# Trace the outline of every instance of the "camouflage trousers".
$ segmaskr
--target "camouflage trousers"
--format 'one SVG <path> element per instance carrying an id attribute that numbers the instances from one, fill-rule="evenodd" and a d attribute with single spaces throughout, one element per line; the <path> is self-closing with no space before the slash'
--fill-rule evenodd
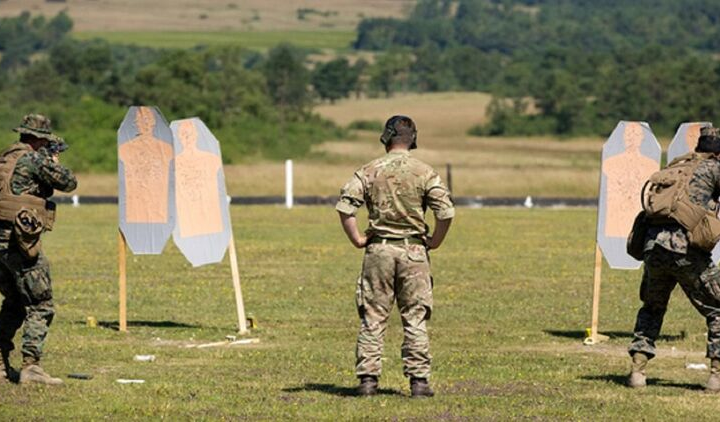
<path id="1" fill-rule="evenodd" d="M 0 312 L 0 350 L 8 352 L 14 349 L 13 338 L 17 330 L 24 325 L 21 350 L 24 360 L 39 361 L 47 334 L 55 313 L 52 298 L 52 290 L 49 269 L 49 264 L 42 251 L 36 260 L 28 260 L 19 253 L 14 247 L 0 251 L 0 291 L 4 298 Z"/>
<path id="2" fill-rule="evenodd" d="M 708 329 L 706 357 L 711 358 L 720 358 L 720 269 L 713 263 L 709 254 L 691 249 L 686 255 L 675 253 L 657 246 L 645 253 L 645 265 L 640 290 L 640 299 L 644 303 L 638 312 L 634 332 L 634 336 L 628 353 L 642 352 L 651 358 L 655 356 L 655 341 L 659 335 L 670 297 L 675 285 L 679 284 L 691 303 L 706 319 Z"/>
<path id="3" fill-rule="evenodd" d="M 380 376 L 382 367 L 381 360 L 387 323 L 395 301 L 397 301 L 403 328 L 404 338 L 401 350 L 405 376 L 411 377 L 426 378 L 430 375 L 431 356 L 429 350 L 429 340 L 425 322 L 430 318 L 432 309 L 432 284 L 429 259 L 426 249 L 421 245 L 395 245 L 376 243 L 366 247 L 361 276 L 357 283 L 356 300 L 361 321 L 356 350 L 356 374 Z"/>

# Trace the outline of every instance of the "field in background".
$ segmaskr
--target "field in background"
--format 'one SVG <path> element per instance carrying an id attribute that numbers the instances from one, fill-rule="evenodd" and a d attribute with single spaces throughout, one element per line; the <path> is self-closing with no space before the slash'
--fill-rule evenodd
<path id="1" fill-rule="evenodd" d="M 400 16 L 410 10 L 413 0 L 371 0 L 360 2 L 345 0 L 210 0 L 202 2 L 160 0 L 153 2 L 134 0 L 69 0 L 64 3 L 35 0 L 4 0 L 0 9 L 0 15 L 15 15 L 25 9 L 52 15 L 65 7 L 76 22 L 75 36 L 82 39 L 101 37 L 111 41 L 161 47 L 190 47 L 197 44 L 235 44 L 263 51 L 284 40 L 322 51 L 311 60 L 321 61 L 347 49 L 354 36 L 354 29 L 361 16 Z M 407 114 L 416 120 L 419 130 L 419 148 L 416 155 L 434 166 L 445 177 L 445 164 L 453 165 L 453 194 L 460 196 L 570 196 L 591 197 L 597 194 L 600 149 L 604 139 L 500 138 L 484 138 L 467 136 L 467 129 L 485 120 L 485 111 L 491 97 L 481 93 L 438 93 L 434 94 L 401 94 L 389 99 L 377 98 L 350 99 L 316 107 L 316 112 L 344 127 L 358 120 L 375 122 L 378 127 L 392 114 Z M 296 161 L 295 190 L 296 195 L 334 195 L 358 166 L 383 153 L 377 130 L 353 131 L 351 139 L 327 142 L 315 147 L 311 156 Z M 284 195 L 284 164 L 280 162 L 258 161 L 248 158 L 248 162 L 226 167 L 228 190 L 232 196 Z M 114 195 L 118 192 L 115 174 L 80 175 L 79 195 Z M 298 19 L 298 9 L 307 9 L 302 19 Z"/>
<path id="2" fill-rule="evenodd" d="M 657 359 L 649 365 L 650 386 L 644 391 L 631 391 L 622 385 L 630 362 L 625 352 L 639 302 L 637 295 L 640 272 L 605 269 L 599 328 L 613 338 L 591 349 L 580 344 L 590 318 L 595 224 L 594 210 L 459 210 L 446 244 L 432 255 L 436 305 L 429 325 L 434 362 L 432 382 L 439 395 L 430 400 L 410 401 L 399 357 L 401 326 L 395 310 L 387 334 L 381 395 L 366 400 L 352 397 L 356 382 L 353 371 L 357 313 L 353 303 L 355 282 L 361 263 L 361 252 L 351 247 L 343 235 L 332 207 L 232 207 L 246 308 L 260 323 L 252 336 L 262 339 L 259 345 L 197 349 L 184 346 L 220 341 L 234 332 L 234 306 L 229 263 L 192 269 L 170 242 L 163 256 L 129 256 L 128 268 L 130 333 L 124 335 L 108 328 L 87 328 L 86 317 L 95 316 L 104 327 L 112 327 L 117 322 L 117 209 L 111 206 L 60 207 L 57 227 L 42 242 L 53 266 L 57 316 L 49 335 L 45 368 L 67 381 L 59 388 L 0 384 L 0 420 L 366 420 L 516 420 L 634 420 L 640 415 L 647 420 L 715 420 L 720 408 L 717 396 L 700 392 L 707 371 L 687 370 L 685 364 L 704 362 L 704 322 L 677 289 L 668 312 Z M 66 375 L 77 371 L 94 375 L 91 381 L 69 380 Z M 155 363 L 133 362 L 135 354 L 155 354 Z M 119 385 L 117 378 L 144 379 L 145 385 Z"/>
<path id="3" fill-rule="evenodd" d="M 30 0 L 4 0 L 0 6 L 0 16 L 15 16 L 26 10 L 36 14 L 54 15 L 66 9 L 75 23 L 75 31 L 137 31 L 141 32 L 160 31 L 310 31 L 320 29 L 344 31 L 354 31 L 359 21 L 364 17 L 400 17 L 409 14 L 416 0 L 205 0 L 201 1 L 181 0 L 70 0 L 62 1 Z M 303 19 L 299 19 L 298 9 L 306 9 Z"/>
<path id="4" fill-rule="evenodd" d="M 485 120 L 485 109 L 490 99 L 489 95 L 478 93 L 403 94 L 387 99 L 354 99 L 317 107 L 316 112 L 344 127 L 357 120 L 371 121 L 380 126 L 392 114 L 407 114 L 415 119 L 419 129 L 417 157 L 432 164 L 444 178 L 446 164 L 452 164 L 454 194 L 458 196 L 570 196 L 591 197 L 597 195 L 600 153 L 604 139 L 502 138 L 486 138 L 467 136 L 467 128 Z M 384 153 L 382 146 L 379 142 L 379 131 L 353 131 L 351 139 L 330 141 L 316 146 L 311 156 L 295 162 L 295 195 L 336 195 L 339 189 L 358 167 L 367 161 Z M 253 162 L 225 167 L 228 193 L 239 196 L 284 195 L 284 162 Z M 117 191 L 116 175 L 81 175 L 78 193 L 82 195 L 115 195 Z"/>
<path id="5" fill-rule="evenodd" d="M 355 32 L 351 31 L 314 30 L 301 31 L 296 30 L 292 31 L 196 31 L 192 32 L 184 31 L 129 31 L 123 32 L 91 31 L 79 32 L 72 34 L 76 38 L 82 40 L 100 38 L 112 43 L 134 45 L 157 48 L 191 48 L 198 45 L 217 46 L 232 45 L 257 50 L 267 50 L 280 43 L 287 42 L 299 47 L 315 49 L 339 51 L 349 49 L 355 37 Z"/>

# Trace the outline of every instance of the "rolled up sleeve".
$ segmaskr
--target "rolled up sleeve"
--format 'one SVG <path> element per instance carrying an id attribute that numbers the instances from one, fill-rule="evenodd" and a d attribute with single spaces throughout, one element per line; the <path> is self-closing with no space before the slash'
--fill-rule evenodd
<path id="1" fill-rule="evenodd" d="M 426 202 L 431 210 L 432 210 L 437 220 L 445 220 L 454 218 L 455 214 L 455 209 L 451 194 L 448 188 L 445 186 L 440 177 L 436 172 L 433 172 L 427 181 L 425 187 Z"/>
<path id="2" fill-rule="evenodd" d="M 339 212 L 348 215 L 354 216 L 357 212 L 359 208 L 363 206 L 364 202 L 364 189 L 363 184 L 359 176 L 356 174 L 341 188 L 340 196 L 336 204 L 335 209 Z"/>

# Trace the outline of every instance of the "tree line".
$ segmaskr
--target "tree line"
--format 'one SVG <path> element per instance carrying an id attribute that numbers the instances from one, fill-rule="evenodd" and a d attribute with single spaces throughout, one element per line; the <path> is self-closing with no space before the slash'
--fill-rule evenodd
<path id="1" fill-rule="evenodd" d="M 720 3 L 714 0 L 632 0 L 420 0 L 407 19 L 371 18 L 360 22 L 354 48 L 377 51 L 383 61 L 396 63 L 387 84 L 388 93 L 398 90 L 427 91 L 462 90 L 491 92 L 494 97 L 490 110 L 490 123 L 473 129 L 473 133 L 495 135 L 544 134 L 574 135 L 607 134 L 618 120 L 646 120 L 660 133 L 670 134 L 681 121 L 712 120 L 720 115 L 712 105 L 720 100 L 718 89 L 720 66 L 717 57 L 720 47 Z"/>
<path id="2" fill-rule="evenodd" d="M 168 120 L 196 115 L 204 120 L 223 144 L 223 159 L 229 163 L 261 157 L 275 159 L 301 156 L 308 153 L 312 144 L 344 135 L 344 130 L 312 113 L 312 104 L 315 99 L 311 79 L 322 91 L 325 81 L 309 70 L 305 63 L 306 52 L 284 43 L 264 54 L 235 47 L 199 48 L 183 50 L 166 50 L 111 44 L 101 40 L 78 41 L 66 36 L 72 28 L 72 20 L 63 11 L 53 18 L 31 17 L 27 12 L 17 17 L 0 19 L 0 126 L 9 131 L 2 138 L 5 145 L 15 140 L 9 129 L 16 126 L 25 112 L 41 112 L 49 115 L 57 132 L 66 137 L 72 149 L 62 159 L 77 170 L 111 171 L 117 168 L 116 130 L 130 104 L 158 105 Z M 336 73 L 337 64 L 327 63 L 327 67 Z M 329 86 L 327 95 L 334 96 L 335 87 Z M 350 73 L 341 69 L 343 78 Z"/>

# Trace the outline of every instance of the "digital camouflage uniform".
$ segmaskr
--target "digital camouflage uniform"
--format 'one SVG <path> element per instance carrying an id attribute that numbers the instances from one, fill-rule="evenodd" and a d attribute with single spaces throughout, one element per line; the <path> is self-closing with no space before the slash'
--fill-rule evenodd
<path id="1" fill-rule="evenodd" d="M 649 227 L 645 240 L 644 255 L 644 271 L 640 288 L 640 295 L 643 305 L 637 315 L 633 340 L 629 349 L 631 355 L 641 351 L 650 358 L 655 357 L 655 341 L 659 335 L 670 296 L 676 284 L 679 284 L 692 304 L 706 319 L 708 328 L 707 343 L 707 358 L 720 358 L 720 270 L 712 261 L 710 253 L 690 246 L 685 229 L 678 224 L 668 224 Z M 704 160 L 695 171 L 690 180 L 688 194 L 692 202 L 714 212 L 718 209 L 718 196 L 720 192 L 720 161 L 714 158 Z"/>
<path id="2" fill-rule="evenodd" d="M 433 211 L 437 220 L 454 218 L 454 209 L 450 193 L 434 170 L 429 166 L 414 158 L 406 150 L 394 150 L 359 169 L 343 188 L 335 209 L 344 214 L 354 216 L 359 208 L 365 204 L 369 212 L 368 244 L 366 248 L 361 275 L 357 283 L 356 300 L 361 323 L 356 348 L 356 372 L 359 377 L 364 375 L 379 376 L 381 372 L 381 358 L 387 322 L 394 303 L 397 299 L 404 332 L 402 355 L 405 376 L 426 379 L 430 374 L 431 359 L 426 323 L 432 313 L 432 281 L 429 258 L 421 239 L 427 235 L 428 229 L 424 216 L 427 206 Z"/>
<path id="3" fill-rule="evenodd" d="M 13 338 L 17 330 L 24 325 L 21 348 L 24 364 L 37 363 L 42 355 L 43 345 L 55 312 L 53 304 L 52 286 L 47 259 L 41 251 L 36 258 L 28 258 L 21 250 L 13 232 L 14 224 L 9 221 L 0 221 L 0 291 L 4 297 L 0 314 L 0 350 L 6 353 L 14 349 Z M 9 185 L 12 195 L 25 194 L 44 199 L 49 198 L 55 189 L 67 192 L 74 190 L 77 184 L 76 178 L 71 171 L 53 160 L 50 152 L 44 147 L 36 151 L 26 144 L 18 142 L 12 145 L 0 155 L 3 156 L 19 149 L 25 150 L 16 163 Z"/>

